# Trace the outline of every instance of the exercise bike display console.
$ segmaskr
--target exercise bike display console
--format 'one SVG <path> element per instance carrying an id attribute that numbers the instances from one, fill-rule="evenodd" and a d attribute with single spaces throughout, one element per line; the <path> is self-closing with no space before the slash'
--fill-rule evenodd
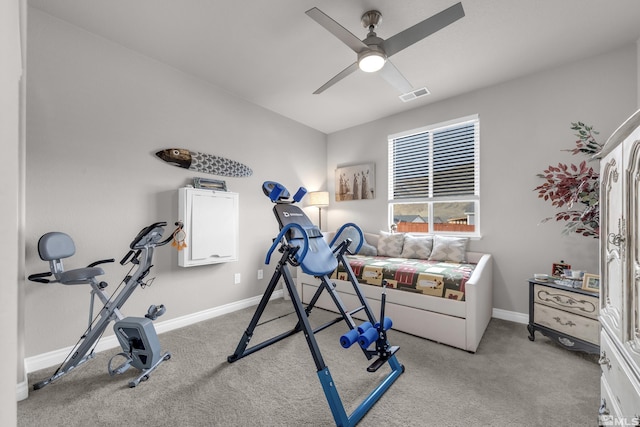
<path id="1" fill-rule="evenodd" d="M 62 259 L 75 255 L 75 246 L 70 236 L 60 232 L 45 233 L 38 242 L 38 250 L 41 260 L 49 262 L 50 272 L 29 275 L 29 280 L 41 283 L 59 283 L 65 285 L 89 284 L 90 288 L 89 325 L 68 355 L 52 376 L 33 385 L 34 390 L 40 389 L 94 357 L 95 348 L 110 322 L 115 320 L 114 331 L 123 351 L 115 356 L 109 361 L 108 370 L 111 375 L 122 373 L 132 366 L 141 371 L 140 375 L 129 381 L 129 387 L 134 387 L 144 380 L 163 362 L 170 359 L 171 353 L 162 353 L 157 335 L 152 322 L 166 311 L 163 305 L 151 305 L 145 317 L 124 317 L 120 310 L 131 295 L 139 286 L 148 285 L 143 279 L 150 273 L 155 248 L 167 244 L 182 227 L 181 223 L 176 223 L 177 228 L 168 238 L 162 240 L 166 222 L 156 222 L 142 229 L 131 242 L 130 249 L 120 262 L 121 265 L 132 263 L 131 269 L 111 296 L 106 293 L 107 283 L 96 278 L 105 272 L 97 265 L 115 260 L 111 259 L 98 261 L 84 268 L 64 270 Z M 103 305 L 98 314 L 93 317 L 94 303 L 96 295 Z M 124 362 L 114 369 L 111 365 L 116 356 L 124 357 Z"/>
<path id="2" fill-rule="evenodd" d="M 361 291 L 354 273 L 345 258 L 345 254 L 358 251 L 364 240 L 362 232 L 357 225 L 350 223 L 340 228 L 330 246 L 325 242 L 321 232 L 295 203 L 301 201 L 307 191 L 302 186 L 292 198 L 286 188 L 278 183 L 267 180 L 262 188 L 265 195 L 275 204 L 273 211 L 280 227 L 280 231 L 267 253 L 265 263 L 269 264 L 271 256 L 277 248 L 282 255 L 255 313 L 233 354 L 227 357 L 229 364 L 299 332 L 303 332 L 316 367 L 318 377 L 337 426 L 355 426 L 404 371 L 404 366 L 399 363 L 395 355 L 400 347 L 388 345 L 387 334 L 392 325 L 391 319 L 384 316 L 385 299 L 383 294 L 379 323 Z M 376 358 L 367 368 L 367 372 L 374 372 L 386 364 L 391 370 L 379 384 L 351 414 L 347 414 L 314 335 L 331 326 L 342 322 L 346 324 L 348 331 L 340 339 L 340 345 L 345 349 L 358 342 L 360 349 L 368 360 Z M 292 330 L 247 348 L 262 315 L 281 277 L 289 293 L 298 321 Z M 341 316 L 313 330 L 308 319 L 314 306 L 324 291 L 328 291 Z M 361 306 L 347 310 L 329 277 L 340 264 L 344 267 Z M 321 284 L 305 309 L 302 303 L 288 265 L 299 266 L 304 272 L 320 279 Z M 342 232 L 349 227 L 356 229 L 361 241 L 355 244 L 349 239 L 339 240 Z M 369 320 L 358 327 L 351 316 L 358 312 L 363 312 Z"/>

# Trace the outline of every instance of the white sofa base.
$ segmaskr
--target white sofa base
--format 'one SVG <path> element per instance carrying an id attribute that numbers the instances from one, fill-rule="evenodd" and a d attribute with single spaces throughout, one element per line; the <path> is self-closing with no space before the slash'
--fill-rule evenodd
<path id="1" fill-rule="evenodd" d="M 455 301 L 432 296 L 412 293 L 395 289 L 386 289 L 386 298 L 385 315 L 393 320 L 393 329 L 452 346 L 471 352 L 476 351 L 492 315 L 492 255 L 469 252 L 467 254 L 469 262 L 478 264 L 465 286 L 465 301 Z M 304 273 L 299 269 L 297 279 L 297 289 L 301 296 L 303 303 L 309 303 L 321 281 Z M 350 283 L 335 279 L 336 289 L 348 310 L 358 307 L 359 303 Z M 382 287 L 361 284 L 360 287 L 375 314 L 379 318 Z M 327 292 L 323 292 L 315 307 L 337 312 L 337 309 Z M 363 313 L 358 313 L 353 316 L 358 319 L 364 319 Z"/>

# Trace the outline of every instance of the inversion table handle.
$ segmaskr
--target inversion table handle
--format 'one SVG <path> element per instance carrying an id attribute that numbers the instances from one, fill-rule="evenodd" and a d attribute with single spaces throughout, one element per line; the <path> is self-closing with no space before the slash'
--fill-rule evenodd
<path id="1" fill-rule="evenodd" d="M 269 264 L 271 255 L 278 245 L 279 245 L 285 234 L 287 232 L 292 228 L 296 228 L 301 231 L 304 238 L 304 248 L 302 252 L 298 257 L 298 261 L 301 261 L 306 256 L 309 246 L 309 239 L 307 234 L 304 228 L 298 224 L 294 223 L 290 223 L 283 227 L 279 234 L 275 239 L 266 256 L 265 264 Z"/>
<path id="2" fill-rule="evenodd" d="M 338 229 L 329 245 L 332 249 L 337 239 L 340 237 L 340 236 L 344 229 L 348 227 L 352 227 L 358 232 L 360 240 L 356 248 L 352 253 L 358 253 L 362 246 L 365 240 L 363 233 L 361 229 L 357 224 L 353 223 L 346 223 Z"/>

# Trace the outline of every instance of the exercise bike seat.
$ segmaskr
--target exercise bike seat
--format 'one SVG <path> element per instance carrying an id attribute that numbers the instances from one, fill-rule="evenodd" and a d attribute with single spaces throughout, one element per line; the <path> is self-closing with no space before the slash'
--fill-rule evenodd
<path id="1" fill-rule="evenodd" d="M 64 271 L 62 259 L 67 258 L 75 254 L 75 246 L 73 241 L 69 235 L 61 232 L 50 232 L 45 234 L 39 239 L 38 246 L 39 257 L 44 261 L 49 261 L 51 272 L 59 283 L 67 285 L 82 284 L 88 284 L 97 276 L 104 275 L 104 270 L 99 267 L 95 267 L 96 262 L 86 267 Z M 111 262 L 114 260 L 104 260 L 96 263 Z"/>

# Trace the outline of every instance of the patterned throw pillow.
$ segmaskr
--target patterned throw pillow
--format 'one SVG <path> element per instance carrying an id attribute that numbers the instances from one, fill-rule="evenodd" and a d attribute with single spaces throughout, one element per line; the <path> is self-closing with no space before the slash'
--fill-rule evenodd
<path id="1" fill-rule="evenodd" d="M 379 256 L 400 257 L 402 252 L 404 237 L 404 233 L 388 233 L 381 230 L 377 246 L 377 251 Z"/>
<path id="2" fill-rule="evenodd" d="M 467 238 L 453 237 L 434 235 L 433 249 L 428 260 L 439 261 L 466 262 L 466 252 L 469 239 Z"/>
<path id="3" fill-rule="evenodd" d="M 414 236 L 406 233 L 404 240 L 401 256 L 405 258 L 428 259 L 432 251 L 433 239 L 431 236 Z"/>

